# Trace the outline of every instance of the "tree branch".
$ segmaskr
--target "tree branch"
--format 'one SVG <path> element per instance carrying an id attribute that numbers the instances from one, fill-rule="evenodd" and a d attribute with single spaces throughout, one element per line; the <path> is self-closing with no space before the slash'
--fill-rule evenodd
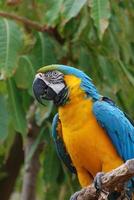
<path id="1" fill-rule="evenodd" d="M 6 3 L 7 5 L 11 6 L 15 6 L 21 3 L 23 1 L 21 0 L 7 0 Z"/>
<path id="2" fill-rule="evenodd" d="M 24 24 L 30 28 L 32 28 L 38 31 L 43 32 L 47 31 L 49 29 L 47 27 L 43 25 L 43 26 L 34 21 L 28 19 L 24 17 L 18 16 L 14 14 L 9 13 L 1 11 L 0 12 L 0 16 L 3 17 L 10 19 L 15 20 Z"/>
<path id="3" fill-rule="evenodd" d="M 54 37 L 59 43 L 63 44 L 64 42 L 64 38 L 62 38 L 58 32 L 56 26 L 55 28 L 46 26 L 47 25 L 42 25 L 37 22 L 30 20 L 24 17 L 19 16 L 14 14 L 1 11 L 0 12 L 0 16 L 8 19 L 15 20 L 21 23 L 27 27 L 31 29 L 33 29 L 40 32 L 46 32 L 53 36 L 54 36 Z"/>
<path id="4" fill-rule="evenodd" d="M 23 183 L 21 199 L 24 200 L 35 200 L 36 198 L 36 188 L 37 176 L 40 169 L 40 162 L 39 157 L 41 152 L 42 152 L 44 145 L 44 143 L 40 143 L 34 153 L 30 161 L 26 162 L 29 155 L 30 150 L 36 139 L 36 134 L 39 133 L 39 129 L 34 122 L 32 125 L 32 129 L 29 133 L 27 137 L 27 139 L 24 150 L 25 152 L 25 170 L 24 174 Z"/>
<path id="5" fill-rule="evenodd" d="M 3 172 L 7 175 L 2 179 L 0 181 L 0 196 L 2 199 L 3 200 L 7 200 L 11 197 L 10 196 L 14 189 L 15 183 L 20 171 L 20 169 L 24 161 L 24 156 L 22 140 L 22 136 L 18 133 L 16 133 L 15 139 L 12 146 L 11 147 L 8 157 L 3 167 Z"/>
<path id="6" fill-rule="evenodd" d="M 134 159 L 130 159 L 132 160 L 125 161 L 127 162 L 125 163 L 119 167 L 110 172 L 106 173 L 101 179 L 102 183 L 102 191 L 105 191 L 100 193 L 99 198 L 98 195 L 96 192 L 96 188 L 95 190 L 94 184 L 92 184 L 89 186 L 84 188 L 78 193 L 77 200 L 106 200 L 109 193 L 110 193 L 115 190 L 121 192 L 126 181 L 127 181 L 134 176 Z"/>
<path id="7" fill-rule="evenodd" d="M 28 158 L 29 156 L 30 151 L 35 142 L 40 129 L 36 124 L 35 119 L 34 121 L 34 116 L 36 108 L 36 104 L 34 103 L 30 106 L 29 111 L 27 117 L 27 119 L 29 123 L 29 129 L 28 133 L 24 147 L 24 152 L 25 167 L 22 190 L 21 199 L 24 200 L 35 200 L 36 198 L 36 188 L 37 176 L 40 169 L 40 162 L 39 157 L 44 147 L 44 141 L 42 142 L 41 140 L 40 142 L 36 148 L 31 158 L 30 159 Z"/>

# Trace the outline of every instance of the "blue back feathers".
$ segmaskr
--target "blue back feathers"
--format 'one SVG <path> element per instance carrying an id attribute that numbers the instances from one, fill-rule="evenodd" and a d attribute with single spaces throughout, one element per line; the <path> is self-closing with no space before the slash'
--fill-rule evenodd
<path id="1" fill-rule="evenodd" d="M 93 109 L 94 115 L 95 115 L 97 120 L 100 124 L 106 131 L 111 140 L 115 147 L 117 151 L 123 160 L 126 161 L 126 160 L 134 158 L 134 127 L 133 125 L 126 116 L 115 104 L 105 101 L 96 101 L 94 104 Z"/>

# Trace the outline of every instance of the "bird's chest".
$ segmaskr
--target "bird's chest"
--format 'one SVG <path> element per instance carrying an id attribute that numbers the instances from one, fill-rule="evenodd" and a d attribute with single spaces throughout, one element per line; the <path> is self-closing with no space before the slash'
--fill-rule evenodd
<path id="1" fill-rule="evenodd" d="M 96 120 L 92 113 L 92 107 L 91 102 L 87 101 L 86 100 L 83 104 L 77 105 L 68 106 L 60 110 L 59 109 L 59 114 L 62 125 L 62 127 L 63 139 L 67 149 L 72 159 L 75 166 L 80 167 L 90 168 L 90 172 L 93 168 L 94 169 L 94 173 L 100 169 L 100 163 L 99 158 L 97 154 L 96 147 L 97 140 L 96 135 L 100 130 Z"/>

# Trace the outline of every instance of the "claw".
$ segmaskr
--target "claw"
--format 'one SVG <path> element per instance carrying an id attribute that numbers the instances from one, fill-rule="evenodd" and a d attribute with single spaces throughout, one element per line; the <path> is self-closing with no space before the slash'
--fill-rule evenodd
<path id="1" fill-rule="evenodd" d="M 80 191 L 76 192 L 70 197 L 70 200 L 77 200 L 78 194 L 79 196 L 79 192 Z"/>
<path id="2" fill-rule="evenodd" d="M 101 178 L 104 174 L 104 172 L 100 172 L 98 173 L 97 173 L 94 179 L 94 185 L 96 189 L 97 192 L 101 192 L 102 186 Z"/>

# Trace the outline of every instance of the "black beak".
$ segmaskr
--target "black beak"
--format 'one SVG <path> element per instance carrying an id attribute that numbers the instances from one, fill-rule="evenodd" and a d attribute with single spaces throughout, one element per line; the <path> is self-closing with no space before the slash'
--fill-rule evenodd
<path id="1" fill-rule="evenodd" d="M 44 105 L 43 100 L 54 100 L 57 95 L 55 92 L 55 91 L 52 90 L 43 80 L 39 78 L 35 78 L 34 82 L 33 83 L 33 90 L 35 97 L 38 101 L 40 103 Z"/>
<path id="2" fill-rule="evenodd" d="M 38 101 L 38 102 L 42 104 L 42 98 L 40 97 L 45 97 L 45 95 L 47 91 L 48 86 L 46 84 L 43 80 L 39 78 L 35 78 L 34 82 L 33 83 L 33 90 L 35 97 Z"/>
<path id="3" fill-rule="evenodd" d="M 68 88 L 66 86 L 57 94 L 51 87 L 46 84 L 44 80 L 43 81 L 40 77 L 36 77 L 34 80 L 33 85 L 33 92 L 37 101 L 43 105 L 45 105 L 44 101 L 47 100 L 53 100 L 54 104 L 58 106 L 61 105 L 65 104 L 65 103 L 68 98 Z"/>

